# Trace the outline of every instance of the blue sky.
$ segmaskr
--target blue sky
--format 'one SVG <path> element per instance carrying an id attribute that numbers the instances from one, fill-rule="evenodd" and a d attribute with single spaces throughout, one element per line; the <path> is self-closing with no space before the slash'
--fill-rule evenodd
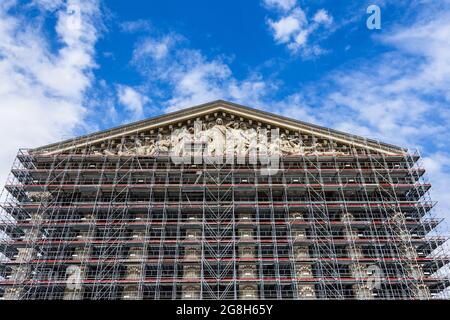
<path id="1" fill-rule="evenodd" d="M 440 201 L 441 215 L 446 215 L 450 204 L 448 193 L 450 177 L 449 123 L 450 117 L 450 1 L 413 0 L 355 1 L 258 0 L 236 1 L 179 0 L 151 1 L 42 0 L 28 1 L 2 0 L 0 6 L 0 127 L 4 141 L 0 156 L 0 177 L 4 182 L 18 147 L 34 147 L 66 138 L 157 115 L 217 99 L 223 99 L 410 148 L 419 148 L 434 186 L 433 199 Z M 369 30 L 366 25 L 368 6 L 373 4 L 381 7 L 381 30 Z"/>

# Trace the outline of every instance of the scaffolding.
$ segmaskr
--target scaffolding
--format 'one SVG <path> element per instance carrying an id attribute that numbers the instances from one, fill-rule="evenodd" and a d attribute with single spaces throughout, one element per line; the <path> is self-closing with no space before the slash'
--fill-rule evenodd
<path id="1" fill-rule="evenodd" d="M 447 239 L 438 231 L 442 220 L 433 216 L 434 203 L 430 200 L 428 183 L 417 150 L 394 155 L 372 152 L 362 147 L 351 147 L 300 133 L 295 133 L 310 150 L 306 153 L 281 157 L 278 173 L 271 175 L 261 174 L 261 164 L 204 162 L 196 164 L 174 164 L 166 153 L 150 156 L 105 154 L 94 144 L 60 153 L 33 152 L 25 149 L 19 151 L 6 184 L 0 226 L 4 234 L 0 241 L 0 296 L 4 299 L 419 299 L 448 298 L 449 277 L 439 271 L 449 263 L 449 256 L 441 247 Z M 105 142 L 109 145 L 137 141 L 132 135 Z"/>

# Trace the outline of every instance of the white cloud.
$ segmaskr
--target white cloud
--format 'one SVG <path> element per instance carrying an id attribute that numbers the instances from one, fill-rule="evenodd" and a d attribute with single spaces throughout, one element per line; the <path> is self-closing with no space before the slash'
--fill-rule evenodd
<path id="1" fill-rule="evenodd" d="M 428 173 L 432 175 L 436 175 L 442 173 L 446 168 L 450 167 L 450 158 L 448 154 L 441 152 L 437 152 L 428 156 L 423 158 L 424 165 L 427 170 Z"/>
<path id="2" fill-rule="evenodd" d="M 32 3 L 35 7 L 45 10 L 50 11 L 56 10 L 60 8 L 64 3 L 64 1 L 62 0 L 33 0 Z"/>
<path id="3" fill-rule="evenodd" d="M 92 68 L 95 68 L 94 49 L 98 34 L 95 24 L 99 16 L 99 7 L 97 1 L 83 1 L 82 5 L 77 0 L 69 0 L 66 5 L 61 2 L 40 0 L 31 5 L 42 11 L 40 19 L 34 19 L 27 16 L 27 7 L 23 7 L 15 1 L 1 2 L 0 7 L 0 66 L 0 98 L 1 104 L 0 133 L 3 138 L 0 156 L 0 180 L 4 181 L 13 159 L 19 147 L 34 147 L 56 141 L 73 133 L 77 127 L 83 125 L 83 118 L 86 112 L 84 105 L 84 94 L 93 82 Z M 58 38 L 58 49 L 52 51 L 43 28 L 44 18 L 50 9 L 56 14 L 56 34 Z"/>
<path id="4" fill-rule="evenodd" d="M 450 198 L 449 194 L 450 182 L 450 153 L 438 151 L 438 152 L 429 154 L 423 159 L 423 163 L 432 184 L 432 192 L 433 200 L 437 200 L 439 202 L 438 209 L 439 216 L 442 217 L 444 216 L 450 219 L 450 215 L 448 211 L 450 207 Z"/>
<path id="5" fill-rule="evenodd" d="M 119 102 L 129 111 L 132 113 L 132 119 L 137 119 L 141 118 L 144 114 L 144 106 L 150 101 L 148 97 L 140 93 L 131 87 L 124 85 L 117 85 L 117 93 Z"/>
<path id="6" fill-rule="evenodd" d="M 158 91 L 158 87 L 164 86 L 165 92 L 162 98 L 162 104 L 166 106 L 165 111 L 173 111 L 178 109 L 219 99 L 236 100 L 240 102 L 251 102 L 258 101 L 260 97 L 264 96 L 274 84 L 261 80 L 259 76 L 254 74 L 250 75 L 245 80 L 239 80 L 234 77 L 225 57 L 209 58 L 197 50 L 184 47 L 187 41 L 178 41 L 184 38 L 179 35 L 172 34 L 161 39 L 157 39 L 149 37 L 136 45 L 133 62 L 137 69 L 145 75 L 147 84 L 153 87 L 154 91 Z M 163 55 L 155 54 L 162 43 L 168 43 Z M 164 39 L 173 39 L 168 41 Z"/>
<path id="7" fill-rule="evenodd" d="M 289 15 L 282 18 L 275 22 L 271 20 L 268 21 L 269 26 L 271 27 L 274 33 L 274 37 L 277 42 L 284 43 L 291 41 L 292 36 L 296 34 L 299 30 L 301 31 L 303 27 L 307 22 L 306 17 L 303 11 L 299 8 L 298 8 Z"/>
<path id="8" fill-rule="evenodd" d="M 147 31 L 151 30 L 151 25 L 149 21 L 140 19 L 138 20 L 130 21 L 126 21 L 120 24 L 121 29 L 122 31 L 131 33 L 141 31 Z"/>
<path id="9" fill-rule="evenodd" d="M 235 101 L 246 102 L 252 101 L 265 94 L 267 88 L 265 82 L 261 81 L 257 76 L 250 77 L 242 81 L 237 80 L 233 75 L 229 67 L 225 62 L 218 58 L 209 60 L 199 52 L 194 50 L 182 50 L 180 57 L 184 57 L 181 63 L 171 69 L 168 74 L 168 79 L 172 87 L 172 96 L 167 103 L 168 107 L 167 111 L 173 111 L 182 108 L 207 102 L 218 99 L 223 99 Z"/>
<path id="10" fill-rule="evenodd" d="M 313 18 L 313 21 L 320 24 L 329 24 L 333 22 L 333 19 L 326 10 L 322 9 L 321 9 L 317 11 Z"/>
<path id="11" fill-rule="evenodd" d="M 294 51 L 298 49 L 299 47 L 304 46 L 307 42 L 309 34 L 309 31 L 305 29 L 306 30 L 301 30 L 296 36 L 293 42 L 288 45 L 289 48 Z"/>
<path id="12" fill-rule="evenodd" d="M 404 52 L 425 59 L 425 63 L 419 63 L 420 73 L 415 69 L 411 77 L 395 83 L 395 88 L 402 89 L 409 87 L 413 87 L 418 90 L 425 90 L 424 93 L 437 91 L 441 94 L 448 100 L 450 100 L 450 93 L 448 89 L 450 85 L 450 23 L 448 19 L 450 18 L 450 11 L 444 11 L 434 16 L 432 20 L 428 19 L 409 28 L 400 29 L 396 32 L 381 39 L 384 42 L 391 45 Z"/>
<path id="13" fill-rule="evenodd" d="M 295 6 L 297 1 L 295 0 L 264 0 L 264 4 L 268 7 L 271 8 L 277 8 L 282 10 L 287 11 L 291 9 Z"/>
<path id="14" fill-rule="evenodd" d="M 143 57 L 150 58 L 157 60 L 165 59 L 170 49 L 174 46 L 183 39 L 177 35 L 171 34 L 167 35 L 160 39 L 156 39 L 149 37 L 146 38 L 142 41 L 139 44 L 135 49 L 133 53 L 133 59 L 137 60 Z"/>
<path id="15" fill-rule="evenodd" d="M 450 100 L 448 93 L 450 82 L 450 13 L 445 13 L 430 20 L 424 19 L 410 27 L 400 28 L 386 36 L 379 39 L 393 47 L 397 50 L 378 57 L 378 63 L 365 66 L 362 70 L 350 72 L 346 71 L 334 76 L 335 82 L 341 90 L 330 97 L 338 104 L 347 106 L 356 111 L 363 121 L 396 142 L 411 145 L 421 138 L 427 138 L 426 134 L 434 134 L 434 141 L 448 136 L 444 127 L 446 120 L 441 118 L 440 113 L 444 114 Z M 416 130 L 419 127 L 426 131 Z"/>
<path id="16" fill-rule="evenodd" d="M 315 35 L 320 28 L 328 30 L 331 26 L 334 18 L 325 10 L 321 9 L 316 12 L 311 21 L 308 21 L 306 14 L 299 6 L 297 6 L 289 11 L 284 13 L 276 20 L 268 19 L 267 22 L 273 34 L 274 40 L 278 43 L 285 44 L 292 53 L 300 53 L 305 58 L 307 58 L 320 55 L 326 52 L 316 42 Z"/>

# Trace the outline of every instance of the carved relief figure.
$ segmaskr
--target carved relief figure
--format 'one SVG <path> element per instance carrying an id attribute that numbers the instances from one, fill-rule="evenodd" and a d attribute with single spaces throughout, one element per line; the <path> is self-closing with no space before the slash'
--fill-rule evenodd
<path id="1" fill-rule="evenodd" d="M 237 130 L 238 134 L 237 135 L 237 139 L 236 154 L 239 156 L 245 156 L 247 153 L 249 146 L 250 143 L 247 130 L 247 127 L 244 121 L 239 124 L 239 129 Z"/>
<path id="2" fill-rule="evenodd" d="M 227 130 L 221 118 L 218 118 L 215 125 L 210 129 L 211 131 L 211 135 L 212 141 L 213 147 L 212 151 L 213 151 L 212 155 L 223 155 L 225 151 L 226 141 L 226 130 Z"/>
<path id="3" fill-rule="evenodd" d="M 268 152 L 270 156 L 280 156 L 281 154 L 281 150 L 280 145 L 281 147 L 281 141 L 280 136 L 276 136 L 272 137 L 271 141 L 269 144 L 269 148 Z"/>
<path id="4" fill-rule="evenodd" d="M 115 155 L 117 154 L 113 151 L 112 151 L 108 148 L 103 151 L 104 155 L 111 156 Z"/>
<path id="5" fill-rule="evenodd" d="M 184 126 L 180 129 L 178 129 L 173 132 L 171 136 L 172 149 L 171 150 L 172 154 L 178 156 L 183 156 L 188 154 L 191 150 L 190 146 L 192 142 L 192 134 L 193 128 L 189 128 L 192 130 L 187 130 L 186 126 Z"/>
<path id="6" fill-rule="evenodd" d="M 305 153 L 308 154 L 314 154 L 314 155 L 318 153 L 317 151 L 318 143 L 313 143 L 311 146 L 305 147 Z"/>
<path id="7" fill-rule="evenodd" d="M 145 137 L 145 147 L 144 145 L 145 150 L 144 155 L 152 155 L 155 153 L 156 149 L 156 145 L 154 140 L 149 138 L 150 137 Z"/>
<path id="8" fill-rule="evenodd" d="M 258 152 L 258 134 L 256 130 L 252 128 L 251 128 L 247 130 L 248 148 L 248 150 L 249 156 L 254 157 L 256 157 Z"/>
<path id="9" fill-rule="evenodd" d="M 171 141 L 165 137 L 160 133 L 159 132 L 156 145 L 156 149 L 158 153 L 165 153 L 169 151 L 171 146 Z"/>
<path id="10" fill-rule="evenodd" d="M 282 134 L 281 137 L 281 149 L 282 153 L 291 154 L 298 154 L 300 150 L 299 149 L 299 144 L 296 138 L 287 137 L 286 134 Z"/>
<path id="11" fill-rule="evenodd" d="M 261 156 L 268 155 L 275 156 L 301 154 L 340 154 L 346 154 L 350 151 L 343 146 L 331 145 L 327 148 L 323 147 L 318 148 L 318 144 L 310 140 L 305 140 L 305 146 L 299 136 L 288 135 L 284 133 L 279 136 L 273 135 L 272 138 L 267 137 L 267 130 L 262 128 L 260 124 L 256 126 L 250 126 L 248 122 L 230 119 L 225 121 L 221 117 L 208 122 L 199 123 L 198 131 L 194 134 L 194 127 L 185 125 L 176 129 L 170 134 L 159 132 L 157 139 L 140 136 L 134 136 L 123 137 L 118 143 L 104 142 L 100 145 L 93 145 L 89 148 L 79 150 L 80 153 L 84 152 L 95 155 L 120 156 L 145 155 L 150 156 L 155 154 L 172 152 L 174 155 L 183 156 L 189 155 L 194 149 L 208 156 L 230 155 L 242 157 L 256 155 Z M 195 142 L 195 148 L 189 147 Z"/>
<path id="12" fill-rule="evenodd" d="M 145 155 L 146 148 L 143 143 L 139 137 L 135 137 L 135 143 L 134 152 L 138 155 Z"/>
<path id="13" fill-rule="evenodd" d="M 227 129 L 226 134 L 226 143 L 227 141 L 226 148 L 226 154 L 230 155 L 234 155 L 237 147 L 237 143 L 239 134 L 239 123 L 238 123 L 234 121 L 230 121 L 226 126 Z"/>
<path id="14" fill-rule="evenodd" d="M 212 122 L 208 122 L 210 123 L 205 124 L 204 129 L 205 127 L 203 136 L 204 142 L 206 145 L 206 147 L 205 152 L 207 156 L 213 156 L 215 151 L 215 144 L 213 143 L 214 139 L 212 128 L 214 127 L 214 123 Z"/>
<path id="15" fill-rule="evenodd" d="M 124 139 L 122 139 L 122 140 L 118 145 L 117 143 L 116 150 L 117 155 L 121 156 L 122 155 L 126 155 L 128 153 L 128 149 L 125 144 Z"/>

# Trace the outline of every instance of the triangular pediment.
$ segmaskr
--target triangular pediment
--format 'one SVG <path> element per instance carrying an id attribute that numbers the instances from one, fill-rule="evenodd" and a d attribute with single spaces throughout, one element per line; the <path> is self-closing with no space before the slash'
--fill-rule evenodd
<path id="1" fill-rule="evenodd" d="M 212 144 L 211 153 L 219 151 L 230 152 L 230 147 L 223 146 L 223 142 L 233 140 L 235 144 L 231 148 L 243 148 L 245 153 L 252 148 L 258 148 L 260 139 L 256 138 L 262 132 L 279 132 L 279 138 L 280 151 L 283 155 L 332 154 L 343 155 L 352 153 L 356 150 L 360 153 L 380 153 L 390 155 L 402 155 L 406 150 L 395 146 L 288 118 L 233 103 L 219 100 L 160 116 L 64 141 L 30 150 L 30 153 L 50 155 L 62 153 L 71 153 L 107 155 L 146 155 L 151 156 L 166 152 L 170 152 L 175 148 L 180 148 L 180 144 L 199 136 L 200 131 L 203 140 L 208 139 Z"/>

